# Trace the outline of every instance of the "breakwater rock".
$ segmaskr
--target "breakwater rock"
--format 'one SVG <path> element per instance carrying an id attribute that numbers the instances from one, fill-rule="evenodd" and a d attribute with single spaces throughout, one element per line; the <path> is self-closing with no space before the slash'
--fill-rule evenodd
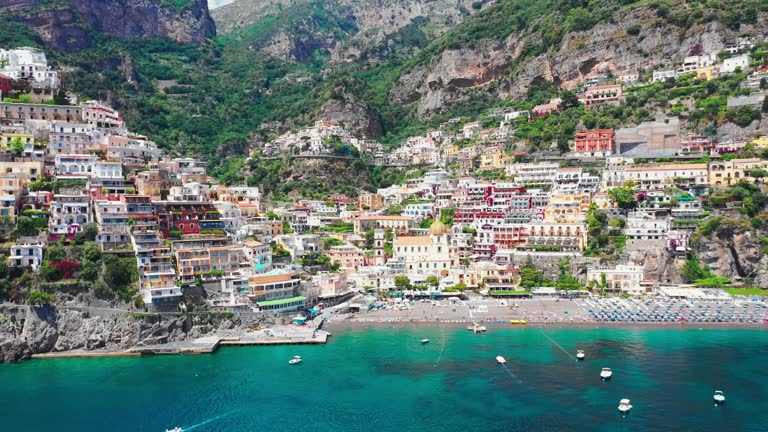
<path id="1" fill-rule="evenodd" d="M 51 306 L 0 306 L 0 363 L 13 362 L 29 358 L 32 354 L 76 350 L 124 350 L 135 346 L 160 344 L 197 338 L 208 334 L 262 324 L 260 317 L 245 320 L 240 316 L 229 314 L 206 313 L 185 315 L 167 314 L 94 313 L 86 308 L 58 308 Z"/>

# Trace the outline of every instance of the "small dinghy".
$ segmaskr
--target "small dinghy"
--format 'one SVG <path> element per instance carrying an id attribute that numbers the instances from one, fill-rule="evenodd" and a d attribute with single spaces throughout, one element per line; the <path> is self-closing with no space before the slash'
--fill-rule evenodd
<path id="1" fill-rule="evenodd" d="M 713 398 L 715 402 L 716 406 L 717 405 L 725 403 L 725 397 L 723 391 L 718 390 L 714 392 Z"/>
<path id="2" fill-rule="evenodd" d="M 621 399 L 619 406 L 618 405 L 618 410 L 623 413 L 627 413 L 631 410 L 632 406 L 630 400 L 628 399 Z"/>
<path id="3" fill-rule="evenodd" d="M 498 355 L 500 356 L 496 356 L 496 359 L 499 364 L 504 365 L 506 363 L 506 359 L 502 356 Z"/>
<path id="4" fill-rule="evenodd" d="M 425 344 L 429 343 L 431 341 L 428 339 L 422 339 L 420 342 L 422 345 Z"/>
<path id="5" fill-rule="evenodd" d="M 612 370 L 609 368 L 603 368 L 600 374 L 600 375 L 603 380 L 607 380 L 611 378 L 612 376 Z"/>
<path id="6" fill-rule="evenodd" d="M 585 358 L 585 354 L 583 350 L 577 350 L 576 358 L 579 360 L 583 360 Z"/>

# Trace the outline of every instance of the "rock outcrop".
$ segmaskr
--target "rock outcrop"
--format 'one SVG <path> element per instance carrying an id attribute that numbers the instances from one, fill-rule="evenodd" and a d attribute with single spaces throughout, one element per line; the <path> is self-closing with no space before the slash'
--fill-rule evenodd
<path id="1" fill-rule="evenodd" d="M 736 280 L 748 278 L 756 281 L 760 280 L 764 282 L 768 279 L 765 266 L 761 265 L 765 257 L 761 257 L 761 247 L 758 241 L 758 235 L 750 228 L 732 223 L 724 223 L 715 233 L 699 242 L 696 248 L 696 253 L 701 264 L 708 266 L 714 274 Z M 768 284 L 761 285 L 755 284 L 761 288 L 767 288 Z"/>
<path id="2" fill-rule="evenodd" d="M 114 36 L 127 37 L 156 36 L 167 37 L 182 43 L 199 43 L 216 33 L 215 24 L 209 13 L 206 0 L 189 0 L 183 7 L 164 0 L 63 0 L 55 2 L 46 2 L 39 0 L 15 0 L 7 4 L 0 4 L 0 15 L 12 15 L 35 30 L 48 45 L 66 51 L 74 51 L 87 48 L 92 44 L 93 33 L 102 33 Z"/>
<path id="3" fill-rule="evenodd" d="M 360 101 L 350 96 L 342 99 L 330 99 L 321 108 L 317 118 L 321 120 L 334 122 L 359 135 L 376 138 L 380 137 L 382 133 L 381 119 L 379 114 Z"/>
<path id="4" fill-rule="evenodd" d="M 216 315 L 205 316 L 195 315 L 178 316 L 174 315 L 145 316 L 125 314 L 113 314 L 101 316 L 95 316 L 83 311 L 67 308 L 18 306 L 16 307 L 0 308 L 0 363 L 17 361 L 29 358 L 32 354 L 76 350 L 94 350 L 98 349 L 123 350 L 134 346 L 159 344 L 196 338 L 217 331 L 223 331 L 239 327 L 243 323 L 237 318 L 231 319 Z"/>

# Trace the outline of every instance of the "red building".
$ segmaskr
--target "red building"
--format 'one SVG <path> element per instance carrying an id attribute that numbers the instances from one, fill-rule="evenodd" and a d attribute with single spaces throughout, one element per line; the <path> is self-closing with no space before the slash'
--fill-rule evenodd
<path id="1" fill-rule="evenodd" d="M 220 214 L 211 202 L 181 201 L 157 201 L 153 203 L 158 220 L 160 229 L 167 238 L 172 232 L 186 235 L 191 234 L 223 234 L 224 223 L 220 218 Z"/>
<path id="2" fill-rule="evenodd" d="M 612 153 L 614 141 L 614 131 L 611 129 L 596 129 L 576 133 L 575 140 L 575 146 L 574 151 L 577 155 L 588 156 L 598 156 L 605 157 Z"/>
<path id="3" fill-rule="evenodd" d="M 3 95 L 4 96 L 11 91 L 12 87 L 11 84 L 11 80 L 12 79 L 7 76 L 0 74 L 0 91 Z"/>

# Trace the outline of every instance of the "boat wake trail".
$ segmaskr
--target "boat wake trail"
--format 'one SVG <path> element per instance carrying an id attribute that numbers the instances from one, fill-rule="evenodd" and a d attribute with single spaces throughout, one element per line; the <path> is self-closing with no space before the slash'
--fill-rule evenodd
<path id="1" fill-rule="evenodd" d="M 446 342 L 446 338 L 444 329 L 441 329 L 442 335 L 442 347 L 438 357 L 436 361 L 433 366 L 433 368 L 437 368 L 438 365 L 443 355 L 444 349 L 445 351 Z"/>
<path id="2" fill-rule="evenodd" d="M 202 422 L 197 424 L 182 428 L 183 432 L 190 431 L 199 427 L 213 422 L 217 420 L 230 415 L 235 412 L 234 410 L 229 412 L 228 412 L 215 417 L 213 417 Z"/>
<path id="3" fill-rule="evenodd" d="M 501 364 L 502 367 L 516 383 L 521 384 L 522 384 L 522 381 L 514 374 L 512 372 L 508 367 L 506 364 Z"/>
<path id="4" fill-rule="evenodd" d="M 547 335 L 542 331 L 539 332 L 560 349 L 567 355 L 573 359 L 575 361 L 577 361 L 577 359 L 554 340 Z"/>

